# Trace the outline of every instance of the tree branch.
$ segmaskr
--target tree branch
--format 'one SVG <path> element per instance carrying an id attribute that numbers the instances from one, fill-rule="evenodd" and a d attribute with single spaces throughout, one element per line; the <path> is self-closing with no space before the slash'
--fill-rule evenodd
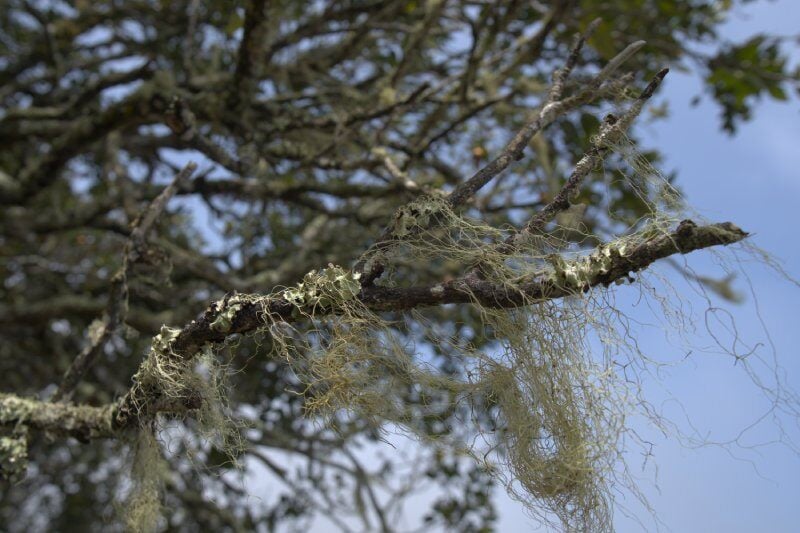
<path id="1" fill-rule="evenodd" d="M 611 114 L 607 117 L 599 135 L 593 142 L 593 147 L 578 161 L 572 174 L 553 199 L 532 218 L 525 227 L 525 231 L 529 233 L 536 233 L 541 231 L 545 225 L 559 213 L 569 207 L 569 199 L 576 192 L 587 175 L 603 158 L 606 153 L 610 150 L 609 146 L 619 140 L 640 113 L 645 103 L 660 85 L 669 70 L 665 68 L 660 71 L 648 85 L 631 108 L 619 120 Z"/>
<path id="2" fill-rule="evenodd" d="M 607 286 L 617 280 L 626 278 L 629 273 L 645 269 L 655 261 L 677 253 L 684 254 L 707 247 L 732 244 L 745 238 L 748 234 L 731 223 L 723 223 L 700 226 L 686 219 L 672 232 L 649 238 L 628 238 L 600 246 L 588 255 L 536 273 L 519 282 L 515 288 L 497 284 L 470 275 L 447 282 L 421 287 L 386 287 L 370 286 L 362 288 L 358 298 L 368 308 L 374 311 L 404 311 L 417 308 L 456 303 L 477 303 L 485 307 L 510 308 L 522 306 L 541 301 L 574 295 L 599 285 Z M 220 344 L 233 335 L 251 332 L 276 320 L 291 322 L 298 318 L 294 304 L 279 297 L 267 299 L 257 297 L 252 299 L 237 299 L 236 308 L 229 308 L 227 298 L 211 304 L 202 315 L 181 329 L 164 352 L 169 357 L 184 361 L 192 359 L 207 344 Z M 137 423 L 141 414 L 136 406 L 147 404 L 138 389 L 131 389 L 120 402 L 114 418 L 115 427 L 128 427 Z M 230 317 L 230 326 L 223 332 L 212 325 L 224 312 Z M 335 310 L 315 309 L 318 316 Z"/>
<path id="3" fill-rule="evenodd" d="M 112 279 L 108 302 L 100 330 L 94 335 L 89 344 L 76 357 L 67 370 L 58 389 L 51 400 L 57 402 L 68 400 L 81 378 L 94 362 L 96 358 L 117 329 L 125 321 L 128 305 L 128 276 L 130 268 L 139 260 L 142 255 L 147 236 L 156 220 L 161 216 L 167 203 L 175 194 L 183 183 L 188 180 L 197 167 L 196 163 L 190 162 L 177 174 L 169 185 L 150 203 L 133 223 L 131 234 L 124 248 L 122 266 Z"/>
<path id="4" fill-rule="evenodd" d="M 79 406 L 46 402 L 25 398 L 10 394 L 0 393 L 0 426 L 23 426 L 59 435 L 74 437 L 82 441 L 86 441 L 91 438 L 106 438 L 115 437 L 115 432 L 112 426 L 113 405 L 103 407 Z"/>
<path id="5" fill-rule="evenodd" d="M 542 130 L 564 111 L 563 106 L 560 102 L 566 79 L 574 68 L 580 53 L 586 41 L 600 23 L 599 19 L 592 23 L 584 34 L 578 37 L 566 62 L 564 67 L 556 72 L 553 77 L 553 82 L 544 105 L 538 110 L 524 128 L 519 131 L 506 146 L 498 157 L 482 168 L 466 181 L 456 187 L 450 194 L 448 200 L 453 207 L 463 205 L 480 189 L 509 166 L 512 162 L 521 159 L 525 148 L 536 133 Z"/>
<path id="6" fill-rule="evenodd" d="M 248 0 L 246 4 L 242 40 L 239 47 L 235 72 L 233 78 L 233 90 L 230 103 L 231 107 L 235 107 L 241 102 L 246 102 L 255 88 L 254 80 L 257 79 L 264 49 L 267 20 L 267 0 Z"/>

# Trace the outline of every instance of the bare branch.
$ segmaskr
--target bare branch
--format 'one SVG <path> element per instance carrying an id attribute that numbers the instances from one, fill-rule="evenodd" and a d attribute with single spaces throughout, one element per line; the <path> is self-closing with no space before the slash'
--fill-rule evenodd
<path id="1" fill-rule="evenodd" d="M 617 280 L 626 278 L 629 273 L 643 270 L 659 259 L 678 253 L 684 254 L 712 246 L 732 244 L 745 238 L 748 234 L 731 223 L 724 223 L 700 226 L 686 219 L 672 232 L 636 242 L 617 243 L 613 242 L 599 247 L 587 257 L 564 263 L 560 270 L 544 270 L 521 281 L 513 289 L 506 285 L 498 285 L 471 275 L 451 281 L 423 287 L 363 287 L 358 299 L 372 311 L 403 311 L 423 307 L 457 303 L 477 303 L 485 307 L 503 308 L 524 306 L 538 300 L 556 299 L 575 294 L 594 286 L 611 284 Z M 211 304 L 201 316 L 183 327 L 170 343 L 166 353 L 178 360 L 192 360 L 206 343 L 215 344 L 223 342 L 232 335 L 249 333 L 277 318 L 289 323 L 298 319 L 294 305 L 279 296 L 267 300 L 239 301 L 230 319 L 230 328 L 223 332 L 211 326 L 223 313 L 230 313 L 225 300 Z M 137 389 L 132 389 L 121 399 L 115 415 L 115 426 L 128 427 L 139 422 L 141 416 L 151 416 L 135 406 L 148 404 Z M 571 270 L 585 273 L 579 283 L 562 277 L 562 273 Z M 327 310 L 317 309 L 315 314 L 322 316 Z"/>
<path id="2" fill-rule="evenodd" d="M 233 78 L 233 91 L 231 97 L 231 103 L 234 107 L 240 102 L 245 101 L 254 89 L 253 81 L 258 74 L 263 54 L 267 25 L 267 9 L 268 5 L 266 0 L 248 0 L 246 4 L 242 40 L 239 47 L 235 72 Z"/>
<path id="3" fill-rule="evenodd" d="M 133 228 L 124 249 L 122 265 L 111 281 L 111 288 L 104 316 L 98 330 L 90 334 L 90 343 L 76 357 L 66 372 L 57 390 L 53 396 L 51 401 L 60 402 L 68 399 L 84 374 L 91 366 L 119 326 L 125 321 L 128 305 L 128 276 L 131 266 L 138 261 L 142 253 L 147 236 L 156 220 L 161 216 L 167 203 L 197 168 L 195 163 L 190 162 L 179 172 L 168 186 L 150 203 L 133 223 Z"/>
<path id="4" fill-rule="evenodd" d="M 669 70 L 665 68 L 660 71 L 648 85 L 628 111 L 619 119 L 611 115 L 607 116 L 599 135 L 593 142 L 593 147 L 578 161 L 573 172 L 565 184 L 552 200 L 536 215 L 527 224 L 524 231 L 528 233 L 534 233 L 541 232 L 545 224 L 554 218 L 556 214 L 569 207 L 569 198 L 576 192 L 583 180 L 591 171 L 610 149 L 610 145 L 618 141 L 640 113 L 645 103 L 660 85 Z"/>

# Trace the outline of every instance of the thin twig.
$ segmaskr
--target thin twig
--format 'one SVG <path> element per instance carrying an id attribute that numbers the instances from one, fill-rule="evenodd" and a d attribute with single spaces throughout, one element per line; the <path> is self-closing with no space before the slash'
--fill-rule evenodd
<path id="1" fill-rule="evenodd" d="M 120 325 L 124 323 L 128 308 L 128 276 L 130 269 L 142 256 L 147 236 L 155 222 L 162 214 L 167 203 L 197 168 L 196 163 L 190 162 L 179 172 L 168 186 L 150 203 L 133 223 L 133 228 L 124 249 L 122 264 L 116 274 L 112 277 L 108 301 L 99 331 L 90 332 L 90 343 L 73 359 L 51 401 L 56 402 L 68 401 L 77 385 Z"/>
<path id="2" fill-rule="evenodd" d="M 574 68 L 580 53 L 587 39 L 595 29 L 599 21 L 595 21 L 589 27 L 585 34 L 577 38 L 565 66 L 554 73 L 554 82 L 548 94 L 545 105 L 533 114 L 532 118 L 511 140 L 497 157 L 477 172 L 466 181 L 460 184 L 450 193 L 448 200 L 452 207 L 457 207 L 463 205 L 479 190 L 495 177 L 505 170 L 512 162 L 521 159 L 524 149 L 535 135 L 555 119 L 562 112 L 562 107 L 559 103 L 566 79 Z"/>
<path id="3" fill-rule="evenodd" d="M 466 203 L 480 189 L 501 173 L 515 160 L 521 159 L 525 148 L 534 136 L 545 128 L 559 116 L 595 98 L 604 91 L 600 88 L 604 81 L 643 46 L 643 41 L 634 42 L 613 58 L 605 68 L 585 87 L 576 94 L 562 99 L 565 82 L 577 63 L 581 49 L 600 23 L 600 18 L 590 24 L 583 36 L 578 36 L 564 67 L 554 73 L 554 81 L 549 91 L 544 105 L 534 113 L 533 117 L 512 139 L 498 157 L 482 168 L 466 181 L 458 185 L 448 196 L 448 200 L 454 208 Z M 379 261 L 374 261 L 369 272 L 364 271 L 367 263 L 361 259 L 354 267 L 354 271 L 362 274 L 361 281 L 363 286 L 368 286 L 383 273 L 385 266 Z M 373 246 L 373 251 L 383 251 L 391 246 L 392 238 L 392 227 L 388 226 Z M 631 121 L 641 111 L 640 107 L 631 117 Z M 648 86 L 644 94 L 656 88 Z M 602 87 L 608 87 L 613 85 L 607 84 Z M 589 154 L 593 157 L 598 154 Z M 591 165 L 586 172 L 592 169 Z"/>
<path id="4" fill-rule="evenodd" d="M 600 133 L 594 141 L 592 148 L 583 155 L 576 165 L 570 177 L 554 198 L 529 220 L 524 230 L 527 233 L 540 233 L 545 225 L 559 213 L 569 207 L 569 199 L 577 190 L 585 178 L 610 149 L 609 145 L 614 143 L 622 136 L 642 110 L 645 103 L 652 95 L 661 83 L 669 70 L 665 68 L 658 73 L 627 112 L 619 119 L 610 114 L 606 119 Z"/>

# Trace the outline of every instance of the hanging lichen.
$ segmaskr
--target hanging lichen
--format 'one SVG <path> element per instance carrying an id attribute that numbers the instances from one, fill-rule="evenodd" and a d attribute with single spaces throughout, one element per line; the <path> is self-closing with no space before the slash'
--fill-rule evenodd
<path id="1" fill-rule="evenodd" d="M 132 462 L 130 480 L 131 485 L 122 512 L 127 530 L 136 533 L 147 533 L 156 531 L 161 517 L 163 484 L 169 473 L 169 467 L 164 459 L 160 448 L 152 429 L 143 429 L 137 433 L 137 437 L 132 446 Z"/>
<path id="2" fill-rule="evenodd" d="M 489 458 L 506 466 L 492 469 L 512 494 L 545 522 L 555 516 L 566 530 L 610 531 L 613 488 L 620 482 L 638 494 L 619 464 L 626 417 L 645 405 L 629 375 L 620 376 L 615 365 L 647 365 L 636 346 L 617 330 L 619 316 L 603 297 L 591 289 L 598 279 L 628 279 L 615 271 L 636 250 L 653 239 L 667 235 L 684 215 L 676 192 L 657 173 L 622 145 L 613 148 L 629 158 L 639 178 L 629 184 L 650 213 L 631 225 L 626 235 L 586 253 L 559 237 L 558 229 L 526 234 L 495 228 L 456 212 L 442 195 L 423 195 L 396 212 L 389 239 L 360 258 L 367 271 L 378 262 L 387 269 L 380 283 L 416 282 L 418 265 L 438 265 L 440 271 L 474 275 L 511 295 L 518 306 L 511 310 L 487 306 L 463 284 L 489 340 L 488 347 L 457 346 L 464 371 L 447 376 L 427 367 L 417 347 L 408 343 L 395 319 L 375 312 L 360 301 L 361 275 L 336 265 L 307 273 L 299 284 L 264 295 L 233 294 L 216 303 L 211 330 L 228 334 L 242 309 L 259 308 L 262 332 L 269 334 L 274 356 L 286 360 L 304 385 L 304 404 L 308 417 L 327 419 L 344 412 L 379 426 L 390 422 L 424 439 L 436 439 L 418 424 L 420 411 L 412 412 L 404 399 L 410 389 L 430 399 L 443 392 L 454 403 L 488 407 L 494 426 L 472 419 L 472 439 L 446 442 L 482 460 Z M 220 440 L 222 448 L 235 455 L 239 441 L 236 426 L 226 414 L 224 372 L 209 346 L 200 358 L 189 362 L 171 352 L 179 331 L 164 327 L 154 340 L 150 354 L 135 378 L 135 386 L 146 392 L 136 397 L 184 402 L 196 409 L 200 435 Z M 139 522 L 157 515 L 154 482 L 138 479 Z M 524 283 L 532 280 L 557 292 L 560 300 L 527 294 Z M 614 361 L 589 350 L 590 331 L 618 358 Z M 450 348 L 448 339 L 429 334 L 424 342 Z M 291 313 L 273 314 L 271 305 L 277 301 L 291 306 Z M 413 313 L 407 319 L 432 332 L 423 315 Z M 157 445 L 147 440 L 144 461 Z M 435 413 L 434 401 L 421 407 Z M 446 290 L 441 284 L 430 292 Z"/>
<path id="3" fill-rule="evenodd" d="M 165 326 L 153 340 L 150 352 L 134 377 L 133 398 L 146 398 L 148 403 L 136 403 L 135 407 L 141 414 L 149 412 L 159 402 L 169 404 L 173 417 L 183 413 L 190 414 L 195 423 L 195 430 L 204 442 L 211 443 L 234 463 L 244 449 L 240 423 L 230 415 L 227 403 L 226 370 L 210 347 L 206 347 L 199 357 L 187 359 L 176 356 L 171 348 L 180 331 Z M 170 474 L 160 446 L 156 438 L 158 427 L 152 420 L 143 427 L 136 429 L 132 445 L 133 457 L 130 477 L 131 487 L 123 505 L 123 514 L 127 529 L 133 532 L 154 532 L 162 516 L 161 509 L 162 488 Z M 234 301 L 230 308 L 237 309 Z"/>

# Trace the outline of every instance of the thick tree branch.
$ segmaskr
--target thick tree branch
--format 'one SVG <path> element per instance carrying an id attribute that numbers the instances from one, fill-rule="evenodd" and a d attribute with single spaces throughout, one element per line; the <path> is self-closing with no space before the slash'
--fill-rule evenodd
<path id="1" fill-rule="evenodd" d="M 56 404 L 25 398 L 10 394 L 0 393 L 0 425 L 10 427 L 23 426 L 53 434 L 74 437 L 82 441 L 92 438 L 105 438 L 114 437 L 116 433 L 112 426 L 113 406 L 96 407 L 86 406 L 76 406 L 64 404 Z"/>
<path id="2" fill-rule="evenodd" d="M 118 407 L 117 403 L 100 406 L 76 405 L 43 401 L 0 392 L 0 426 L 14 429 L 24 427 L 54 435 L 73 437 L 83 442 L 91 439 L 120 437 L 126 428 L 122 428 L 114 424 L 114 415 Z M 161 398 L 151 404 L 150 413 L 161 413 L 177 414 L 199 409 L 202 399 L 192 394 L 180 399 Z"/>
<path id="3" fill-rule="evenodd" d="M 147 122 L 152 114 L 153 108 L 151 100 L 160 90 L 155 83 L 147 82 L 129 96 L 99 113 L 90 114 L 73 121 L 67 131 L 53 139 L 49 151 L 30 160 L 13 183 L 0 183 L 0 205 L 23 203 L 57 179 L 63 166 L 88 145 L 110 132 L 128 126 Z"/>
<path id="4" fill-rule="evenodd" d="M 702 226 L 685 219 L 673 232 L 657 235 L 651 238 L 631 237 L 601 246 L 587 256 L 560 264 L 530 276 L 519 282 L 516 288 L 496 284 L 470 275 L 451 281 L 424 287 L 364 287 L 357 298 L 372 311 L 404 311 L 417 308 L 456 303 L 477 303 L 485 307 L 504 308 L 524 306 L 540 301 L 574 295 L 599 285 L 607 285 L 627 277 L 629 273 L 643 270 L 656 261 L 677 253 L 685 254 L 699 249 L 738 242 L 748 234 L 729 222 Z M 200 317 L 183 327 L 170 343 L 165 353 L 177 360 L 191 360 L 207 344 L 220 344 L 233 335 L 249 333 L 276 320 L 291 322 L 298 318 L 294 304 L 280 297 L 270 298 L 238 299 L 232 314 L 226 299 L 212 304 Z M 138 389 L 132 389 L 120 402 L 115 418 L 116 427 L 127 427 L 137 423 L 141 414 L 137 406 L 147 404 Z M 230 326 L 223 332 L 212 325 L 224 313 L 230 313 Z M 326 310 L 317 308 L 314 314 L 323 315 Z"/>
<path id="5" fill-rule="evenodd" d="M 700 226 L 686 219 L 673 232 L 635 243 L 614 242 L 598 247 L 589 255 L 573 261 L 565 261 L 553 269 L 546 269 L 523 280 L 513 289 L 471 275 L 431 286 L 404 288 L 369 287 L 362 290 L 361 301 L 374 311 L 402 311 L 422 307 L 458 303 L 477 303 L 485 307 L 508 308 L 574 295 L 596 286 L 607 286 L 616 281 L 625 279 L 629 273 L 644 270 L 656 261 L 677 253 L 684 254 L 697 250 L 714 246 L 732 244 L 745 238 L 748 234 L 731 223 L 722 223 Z"/>
<path id="6" fill-rule="evenodd" d="M 247 101 L 254 91 L 256 82 L 263 57 L 267 24 L 267 14 L 268 2 L 264 0 L 248 0 L 246 4 L 242 40 L 239 47 L 236 67 L 233 78 L 233 91 L 231 95 L 230 105 L 234 108 L 243 102 Z"/>

